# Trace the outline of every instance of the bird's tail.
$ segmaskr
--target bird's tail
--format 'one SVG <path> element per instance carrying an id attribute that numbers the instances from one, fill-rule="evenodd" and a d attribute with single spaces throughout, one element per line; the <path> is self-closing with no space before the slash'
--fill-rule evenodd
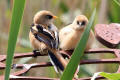
<path id="1" fill-rule="evenodd" d="M 48 53 L 48 55 L 52 64 L 53 65 L 56 72 L 58 73 L 61 72 L 59 73 L 63 72 L 64 68 L 64 67 L 55 55 L 49 50 Z"/>

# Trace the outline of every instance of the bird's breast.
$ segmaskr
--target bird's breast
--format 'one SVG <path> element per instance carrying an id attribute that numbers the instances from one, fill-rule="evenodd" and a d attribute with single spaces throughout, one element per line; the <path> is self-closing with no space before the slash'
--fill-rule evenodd
<path id="1" fill-rule="evenodd" d="M 60 44 L 60 48 L 67 50 L 73 50 L 75 48 L 79 41 L 82 33 L 80 32 L 73 31 L 69 33 L 70 34 L 65 35 Z"/>
<path id="2" fill-rule="evenodd" d="M 33 48 L 37 50 L 39 50 L 43 48 L 44 49 L 48 47 L 43 43 L 37 40 L 34 36 L 30 30 L 29 36 L 30 42 Z"/>

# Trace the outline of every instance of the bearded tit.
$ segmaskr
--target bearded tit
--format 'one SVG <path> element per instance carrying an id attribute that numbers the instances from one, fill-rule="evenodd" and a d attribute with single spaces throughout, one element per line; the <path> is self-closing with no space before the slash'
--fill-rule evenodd
<path id="1" fill-rule="evenodd" d="M 58 47 L 59 45 L 59 36 L 57 28 L 53 23 L 53 21 L 56 17 L 57 19 L 57 17 L 53 15 L 50 11 L 48 11 L 42 10 L 44 11 L 39 11 L 39 12 L 35 14 L 33 21 L 33 24 L 30 31 L 29 36 L 30 41 L 33 48 L 35 49 L 33 51 L 35 55 L 38 50 L 40 53 L 41 54 L 48 54 L 49 57 L 51 62 L 54 66 L 56 72 L 63 71 L 66 66 L 66 64 L 67 64 L 65 60 L 59 53 Z"/>

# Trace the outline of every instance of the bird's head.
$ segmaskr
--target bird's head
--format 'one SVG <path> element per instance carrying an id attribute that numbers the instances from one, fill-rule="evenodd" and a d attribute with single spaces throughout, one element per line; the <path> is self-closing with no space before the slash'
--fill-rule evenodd
<path id="1" fill-rule="evenodd" d="M 87 17 L 83 15 L 78 15 L 80 16 L 76 16 L 76 17 L 72 24 L 74 25 L 74 29 L 79 30 L 84 29 L 88 23 L 88 21 Z"/>
<path id="2" fill-rule="evenodd" d="M 49 11 L 43 10 L 38 12 L 37 12 L 34 17 L 33 21 L 35 24 L 39 24 L 48 25 L 52 23 L 53 21 L 53 19 L 58 18 L 56 16 Z"/>

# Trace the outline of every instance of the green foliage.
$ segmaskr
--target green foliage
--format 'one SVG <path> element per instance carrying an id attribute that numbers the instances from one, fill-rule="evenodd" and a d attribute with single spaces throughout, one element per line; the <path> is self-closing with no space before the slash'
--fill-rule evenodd
<path id="1" fill-rule="evenodd" d="M 110 22 L 114 23 L 112 22 L 119 23 L 120 23 L 120 16 L 118 11 L 120 11 L 120 5 L 119 7 L 120 3 L 116 0 L 112 0 L 108 3 L 111 5 L 109 9 L 108 15 L 110 15 L 108 17 L 110 21 Z M 116 3 L 117 3 L 117 4 L 116 5 Z"/>
<path id="2" fill-rule="evenodd" d="M 91 80 L 96 80 L 96 78 L 99 74 L 100 75 L 110 80 L 120 80 L 120 73 L 111 73 L 101 72 L 97 72 L 99 73 L 95 73 Z"/>
<path id="3" fill-rule="evenodd" d="M 120 6 L 120 2 L 119 4 L 118 0 L 113 0 L 118 6 Z"/>
<path id="4" fill-rule="evenodd" d="M 11 23 L 10 27 L 9 38 L 8 42 L 7 55 L 6 65 L 5 74 L 5 80 L 9 80 L 9 76 L 11 68 L 12 61 L 13 57 L 16 44 L 18 34 L 21 21 L 24 9 L 25 1 L 26 0 L 14 0 L 14 5 L 13 10 Z"/>
<path id="5" fill-rule="evenodd" d="M 72 79 L 74 76 L 74 74 L 77 68 L 79 63 L 80 63 L 80 61 L 83 56 L 87 41 L 89 36 L 90 30 L 92 26 L 94 19 L 96 11 L 96 10 L 95 8 L 94 12 L 93 12 L 88 24 L 84 32 L 78 45 L 75 49 L 71 58 L 65 70 L 64 71 L 63 76 L 62 74 L 61 80 L 72 80 Z"/>
<path id="6" fill-rule="evenodd" d="M 101 72 L 100 75 L 110 80 L 120 80 L 120 73 L 109 73 Z"/>

